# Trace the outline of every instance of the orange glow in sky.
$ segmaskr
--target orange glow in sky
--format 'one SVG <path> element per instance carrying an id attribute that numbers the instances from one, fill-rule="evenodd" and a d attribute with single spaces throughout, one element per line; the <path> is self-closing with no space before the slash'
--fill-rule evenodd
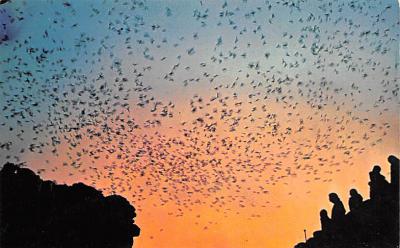
<path id="1" fill-rule="evenodd" d="M 56 1 L 13 1 L 0 5 L 0 105 L 2 112 L 0 119 L 0 162 L 22 162 L 46 179 L 68 184 L 82 182 L 102 190 L 104 194 L 121 194 L 137 209 L 136 223 L 141 227 L 141 235 L 134 240 L 134 248 L 286 248 L 304 240 L 304 229 L 309 237 L 320 228 L 319 212 L 322 208 L 331 211 L 328 194 L 336 191 L 347 208 L 350 188 L 356 188 L 365 199 L 369 198 L 368 173 L 376 163 L 381 165 L 383 175 L 389 180 L 388 155 L 400 153 L 398 60 L 399 14 L 397 2 L 393 0 L 351 2 L 343 0 L 329 2 L 316 0 L 296 1 L 159 1 L 70 1 L 66 5 Z"/>

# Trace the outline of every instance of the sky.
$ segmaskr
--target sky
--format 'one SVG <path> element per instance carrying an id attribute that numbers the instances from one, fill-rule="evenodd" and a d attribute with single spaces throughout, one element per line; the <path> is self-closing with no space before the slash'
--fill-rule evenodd
<path id="1" fill-rule="evenodd" d="M 397 1 L 332 1 L 302 0 L 280 1 L 185 1 L 181 0 L 151 1 L 71 1 L 13 0 L 0 6 L 0 108 L 0 165 L 8 161 L 22 163 L 45 179 L 68 184 L 83 182 L 109 194 L 121 194 L 135 206 L 137 214 L 135 221 L 141 228 L 141 235 L 135 239 L 134 248 L 170 247 L 193 248 L 292 247 L 304 239 L 304 228 L 309 236 L 320 228 L 319 211 L 326 208 L 330 214 L 329 192 L 337 192 L 346 208 L 350 189 L 355 187 L 365 199 L 369 198 L 368 173 L 376 163 L 382 166 L 382 175 L 390 179 L 387 158 L 390 154 L 399 155 L 399 10 Z"/>

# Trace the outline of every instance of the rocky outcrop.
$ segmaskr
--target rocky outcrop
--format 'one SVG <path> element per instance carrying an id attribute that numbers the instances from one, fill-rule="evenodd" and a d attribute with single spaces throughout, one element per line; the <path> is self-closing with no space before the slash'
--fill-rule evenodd
<path id="1" fill-rule="evenodd" d="M 349 199 L 350 211 L 346 213 L 343 205 L 337 194 L 331 193 L 329 198 L 333 205 L 331 217 L 327 217 L 327 210 L 321 210 L 321 230 L 314 232 L 313 237 L 308 239 L 304 242 L 297 244 L 295 248 L 399 248 L 399 159 L 393 155 L 388 158 L 391 167 L 391 182 L 386 181 L 385 177 L 380 174 L 380 166 L 375 165 L 370 173 L 370 180 L 369 184 L 370 190 L 370 199 L 364 201 L 354 188 L 350 190 L 351 199 Z"/>
<path id="2" fill-rule="evenodd" d="M 123 248 L 133 247 L 133 237 L 139 236 L 140 228 L 134 224 L 135 208 L 123 197 L 116 195 L 105 196 L 99 191 L 82 183 L 78 183 L 71 186 L 55 184 L 51 181 L 44 181 L 31 170 L 7 163 L 0 172 L 0 183 L 1 191 L 0 208 L 1 212 L 0 227 L 0 247 L 40 247 L 44 248 L 49 247 L 56 248 L 71 247 L 100 248 L 104 247 Z"/>

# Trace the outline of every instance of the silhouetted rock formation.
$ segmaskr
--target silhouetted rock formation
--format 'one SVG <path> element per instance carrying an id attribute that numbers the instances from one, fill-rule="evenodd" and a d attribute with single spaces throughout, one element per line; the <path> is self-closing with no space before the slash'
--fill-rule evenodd
<path id="1" fill-rule="evenodd" d="M 139 235 L 140 231 L 139 227 L 134 224 L 135 210 L 124 197 L 113 195 L 104 197 L 100 191 L 81 183 L 70 186 L 64 185 L 58 185 L 50 181 L 44 181 L 31 170 L 7 163 L 0 172 L 1 202 L 0 237 L 1 247 L 24 247 L 59 248 L 66 247 L 70 248 L 91 247 L 100 248 L 104 247 L 127 248 L 132 246 L 134 237 Z"/>
<path id="2" fill-rule="evenodd" d="M 336 193 L 329 193 L 329 199 L 334 205 L 332 211 L 331 218 L 328 217 L 326 210 L 321 210 L 320 214 L 321 222 L 321 230 L 313 233 L 313 237 L 304 242 L 297 244 L 294 248 L 394 248 L 399 247 L 399 159 L 391 154 L 388 159 L 391 170 L 391 183 L 387 182 L 384 176 L 380 174 L 381 168 L 376 164 L 370 174 L 370 199 L 365 201 L 359 193 L 354 189 L 350 190 L 349 206 L 351 210 L 346 214 L 342 203 Z"/>

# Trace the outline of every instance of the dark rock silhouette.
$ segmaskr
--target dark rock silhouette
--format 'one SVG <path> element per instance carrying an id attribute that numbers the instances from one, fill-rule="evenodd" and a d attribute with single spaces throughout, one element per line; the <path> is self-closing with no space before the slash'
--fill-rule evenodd
<path id="1" fill-rule="evenodd" d="M 392 155 L 388 157 L 388 162 L 392 165 L 390 166 L 391 170 L 391 184 L 392 196 L 393 194 L 396 198 L 395 199 L 397 209 L 399 209 L 399 195 L 398 191 L 400 187 L 399 180 L 399 167 L 400 169 L 399 159 L 396 157 Z"/>
<path id="2" fill-rule="evenodd" d="M 295 248 L 399 248 L 399 159 L 391 154 L 388 159 L 391 171 L 391 183 L 387 182 L 384 176 L 380 174 L 381 169 L 379 165 L 375 165 L 370 173 L 370 199 L 363 201 L 362 196 L 358 193 L 356 189 L 351 189 L 350 192 L 349 206 L 350 210 L 346 215 L 344 207 L 337 194 L 333 193 L 329 193 L 329 200 L 334 204 L 330 219 L 325 209 L 320 211 L 321 226 L 321 230 L 314 232 L 312 237 L 303 242 L 297 244 Z"/>
<path id="3" fill-rule="evenodd" d="M 132 246 L 134 237 L 139 235 L 140 231 L 139 227 L 134 224 L 135 210 L 124 197 L 113 195 L 104 197 L 100 191 L 81 183 L 74 184 L 70 186 L 56 184 L 51 181 L 44 181 L 31 170 L 7 163 L 0 172 L 1 207 L 0 232 L 0 246 L 6 248 L 28 247 L 55 248 L 71 247 L 78 248 L 100 248 L 104 247 L 127 248 Z"/>

